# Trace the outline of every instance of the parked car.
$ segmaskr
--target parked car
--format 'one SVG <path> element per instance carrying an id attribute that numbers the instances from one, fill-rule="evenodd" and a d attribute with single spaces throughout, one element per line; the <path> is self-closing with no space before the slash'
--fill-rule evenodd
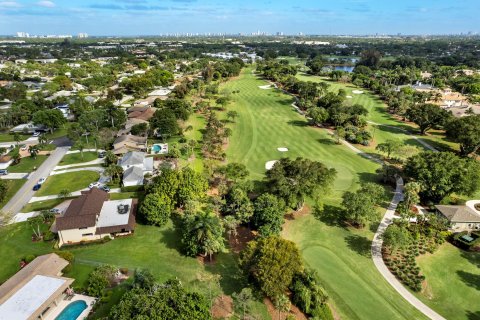
<path id="1" fill-rule="evenodd" d="M 33 137 L 38 137 L 42 134 L 39 132 L 34 132 L 33 135 Z"/>
<path id="2" fill-rule="evenodd" d="M 0 171 L 0 175 L 8 175 L 8 170 L 4 169 L 1 169 Z"/>
<path id="3" fill-rule="evenodd" d="M 98 182 L 93 182 L 95 183 L 91 183 L 89 186 L 90 189 L 95 188 L 100 188 L 101 186 L 102 185 Z"/>
<path id="4" fill-rule="evenodd" d="M 100 187 L 100 189 L 106 192 L 110 192 L 111 188 L 106 185 L 104 185 Z"/>
<path id="5" fill-rule="evenodd" d="M 98 153 L 98 158 L 105 158 L 106 154 L 106 152 L 104 151 Z"/>
<path id="6" fill-rule="evenodd" d="M 25 151 L 27 150 L 27 146 L 25 145 L 21 145 L 20 148 L 20 150 Z"/>
<path id="7" fill-rule="evenodd" d="M 50 212 L 55 214 L 59 214 L 61 211 L 61 210 L 57 208 L 54 208 L 50 209 Z"/>
<path id="8" fill-rule="evenodd" d="M 41 188 L 41 184 L 36 184 L 35 186 L 34 184 L 33 191 L 36 191 L 40 189 Z"/>
<path id="9" fill-rule="evenodd" d="M 46 181 L 46 178 L 43 177 L 39 179 L 37 183 L 41 185 L 42 184 Z"/>

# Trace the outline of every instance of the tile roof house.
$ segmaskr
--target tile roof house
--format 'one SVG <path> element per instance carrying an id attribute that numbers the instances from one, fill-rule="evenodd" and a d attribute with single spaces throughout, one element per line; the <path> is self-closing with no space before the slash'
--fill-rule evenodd
<path id="1" fill-rule="evenodd" d="M 480 203 L 480 201 L 474 200 L 468 202 L 464 205 L 436 205 L 435 207 L 438 213 L 449 221 L 450 223 L 451 230 L 456 232 L 478 230 L 480 229 L 480 212 L 475 208 L 475 204 Z"/>
<path id="2" fill-rule="evenodd" d="M 113 144 L 114 150 L 113 149 L 114 154 L 118 155 L 120 154 L 124 154 L 130 151 L 147 151 L 147 137 L 143 137 L 131 135 L 123 135 L 116 138 Z"/>
<path id="3" fill-rule="evenodd" d="M 120 159 L 118 164 L 122 167 L 124 171 L 123 176 L 123 186 L 138 186 L 144 184 L 144 176 L 153 173 L 153 167 L 154 161 L 153 157 L 146 157 L 146 154 L 143 152 L 128 152 Z"/>
<path id="4" fill-rule="evenodd" d="M 153 107 L 147 106 L 138 106 L 130 108 L 129 108 L 127 112 L 128 113 L 127 117 L 129 118 L 127 119 L 139 119 L 147 121 L 151 119 L 153 116 L 157 109 Z"/>
<path id="5" fill-rule="evenodd" d="M 52 253 L 46 255 L 40 256 L 35 259 L 0 286 L 0 319 L 11 320 L 30 320 L 48 317 L 49 313 L 67 296 L 67 292 L 74 280 L 70 278 L 62 277 L 62 270 L 70 263 L 56 254 Z"/>
<path id="6" fill-rule="evenodd" d="M 82 242 L 100 240 L 107 236 L 112 237 L 119 235 L 125 235 L 133 233 L 135 226 L 135 216 L 137 201 L 132 199 L 108 201 L 108 193 L 97 188 L 92 188 L 90 191 L 83 192 L 81 196 L 73 200 L 63 215 L 57 217 L 55 223 L 52 227 L 52 231 L 58 232 L 59 238 L 59 245 L 72 244 Z"/>
<path id="7" fill-rule="evenodd" d="M 127 119 L 127 120 L 124 126 L 124 129 L 119 130 L 118 134 L 117 132 L 117 137 L 122 135 L 126 135 L 130 133 L 133 126 L 145 123 L 148 127 L 149 122 L 145 120 L 134 118 L 130 118 L 132 119 Z"/>

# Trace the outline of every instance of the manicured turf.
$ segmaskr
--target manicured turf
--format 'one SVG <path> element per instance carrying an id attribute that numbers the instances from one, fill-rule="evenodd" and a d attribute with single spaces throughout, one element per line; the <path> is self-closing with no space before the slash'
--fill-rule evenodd
<path id="1" fill-rule="evenodd" d="M 14 142 L 14 144 L 16 143 L 14 139 L 14 135 L 12 134 L 7 133 L 4 133 L 0 134 L 0 141 L 1 143 L 8 142 Z M 20 134 L 20 139 L 21 141 L 25 140 L 30 137 L 30 135 L 26 135 Z"/>
<path id="2" fill-rule="evenodd" d="M 11 180 L 4 180 L 7 184 L 8 189 L 7 190 L 4 200 L 0 203 L 0 208 L 2 208 L 17 192 L 23 185 L 27 181 L 24 179 L 13 179 Z"/>
<path id="3" fill-rule="evenodd" d="M 265 172 L 265 161 L 278 159 L 283 156 L 294 157 L 301 156 L 321 161 L 330 167 L 334 167 L 338 172 L 333 192 L 324 198 L 325 203 L 339 205 L 341 193 L 357 188 L 359 181 L 370 181 L 376 178 L 375 171 L 378 165 L 355 154 L 343 145 L 336 145 L 330 136 L 323 130 L 307 126 L 304 118 L 291 108 L 292 98 L 278 91 L 258 89 L 258 86 L 265 85 L 265 81 L 259 80 L 252 74 L 250 69 L 246 69 L 239 78 L 225 85 L 232 90 L 241 90 L 233 97 L 234 101 L 229 108 L 238 112 L 239 116 L 232 126 L 233 132 L 227 152 L 228 160 L 244 163 L 250 171 L 254 179 L 262 179 Z M 395 292 L 378 273 L 369 257 L 370 243 L 373 234 L 369 231 L 358 234 L 337 226 L 326 225 L 309 215 L 290 223 L 283 236 L 298 243 L 308 265 L 318 271 L 321 278 L 339 313 L 346 319 L 422 319 L 421 315 Z M 290 151 L 283 154 L 277 151 L 277 147 L 287 147 Z"/>
<path id="4" fill-rule="evenodd" d="M 55 207 L 65 201 L 67 199 L 52 199 L 50 200 L 40 201 L 29 203 L 22 208 L 21 212 L 26 212 L 39 211 L 51 209 Z"/>
<path id="5" fill-rule="evenodd" d="M 480 253 L 471 253 L 463 251 L 448 243 L 441 246 L 439 250 L 432 255 L 428 254 L 419 258 L 418 261 L 422 271 L 426 277 L 428 285 L 426 292 L 416 295 L 422 300 L 437 311 L 447 319 L 469 320 L 470 319 L 480 319 Z"/>
<path id="6" fill-rule="evenodd" d="M 419 136 L 417 126 L 412 123 L 408 123 L 400 121 L 387 112 L 387 107 L 383 101 L 377 96 L 365 89 L 357 87 L 351 84 L 345 84 L 337 82 L 329 81 L 324 78 L 301 73 L 297 75 L 297 78 L 304 81 L 325 82 L 329 84 L 332 91 L 337 91 L 343 88 L 351 98 L 346 100 L 353 104 L 360 104 L 366 108 L 369 112 L 367 119 L 375 123 L 402 129 L 414 134 L 419 138 L 424 140 L 433 146 L 442 150 L 447 149 L 458 149 L 458 144 L 448 141 L 443 132 L 431 130 L 424 136 Z M 407 134 L 393 128 L 389 128 L 384 126 L 374 126 L 370 125 L 370 131 L 373 135 L 373 140 L 370 146 L 365 147 L 360 146 L 361 149 L 370 152 L 375 152 L 375 145 L 389 139 L 394 139 L 402 141 L 406 144 L 415 146 L 422 150 L 426 148 Z M 360 90 L 365 92 L 362 94 L 353 94 L 352 90 Z"/>
<path id="7" fill-rule="evenodd" d="M 37 157 L 36 158 L 28 157 L 21 158 L 20 163 L 16 164 L 13 164 L 8 167 L 7 170 L 12 173 L 28 173 L 34 171 L 34 167 L 38 169 L 43 162 L 47 159 L 47 156 L 43 155 L 37 155 Z"/>
<path id="8" fill-rule="evenodd" d="M 82 158 L 82 153 L 76 153 L 66 154 L 62 159 L 59 164 L 61 166 L 80 163 L 92 161 L 97 159 L 98 158 L 98 154 L 97 152 L 93 152 L 87 151 L 89 152 L 83 152 L 83 156 Z"/>
<path id="9" fill-rule="evenodd" d="M 77 172 L 72 172 L 50 176 L 48 177 L 46 182 L 42 186 L 40 190 L 36 192 L 35 197 L 59 194 L 61 190 L 67 189 L 72 192 L 80 190 L 86 188 L 89 184 L 98 180 L 100 175 L 96 172 L 88 171 L 75 171 Z"/>

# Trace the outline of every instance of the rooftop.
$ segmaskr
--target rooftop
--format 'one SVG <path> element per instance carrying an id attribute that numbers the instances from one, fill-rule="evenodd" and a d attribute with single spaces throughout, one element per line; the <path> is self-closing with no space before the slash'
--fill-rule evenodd
<path id="1" fill-rule="evenodd" d="M 467 206 L 445 205 L 435 205 L 436 209 L 446 217 L 449 221 L 454 222 L 461 222 L 466 223 L 470 222 L 475 223 L 480 223 L 480 214 L 475 210 Z"/>
<path id="2" fill-rule="evenodd" d="M 99 218 L 96 226 L 100 228 L 105 227 L 118 226 L 127 225 L 129 222 L 129 217 L 130 217 L 129 213 L 132 206 L 133 200 L 131 199 L 127 199 L 123 200 L 119 200 L 109 201 L 105 202 L 101 210 Z M 129 209 L 128 212 L 121 214 L 118 209 L 120 205 L 127 205 Z"/>

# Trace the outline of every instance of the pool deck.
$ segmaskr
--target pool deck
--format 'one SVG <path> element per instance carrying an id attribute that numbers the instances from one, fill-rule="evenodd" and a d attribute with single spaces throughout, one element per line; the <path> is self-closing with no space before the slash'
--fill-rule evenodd
<path id="1" fill-rule="evenodd" d="M 87 304 L 87 308 L 81 313 L 77 319 L 86 319 L 88 315 L 92 309 L 94 303 L 95 303 L 96 299 L 92 297 L 78 294 L 75 294 L 73 298 L 70 300 L 63 300 L 50 312 L 42 319 L 47 320 L 55 320 L 56 317 L 64 310 L 66 306 L 73 302 L 80 300 L 84 300 Z"/>

